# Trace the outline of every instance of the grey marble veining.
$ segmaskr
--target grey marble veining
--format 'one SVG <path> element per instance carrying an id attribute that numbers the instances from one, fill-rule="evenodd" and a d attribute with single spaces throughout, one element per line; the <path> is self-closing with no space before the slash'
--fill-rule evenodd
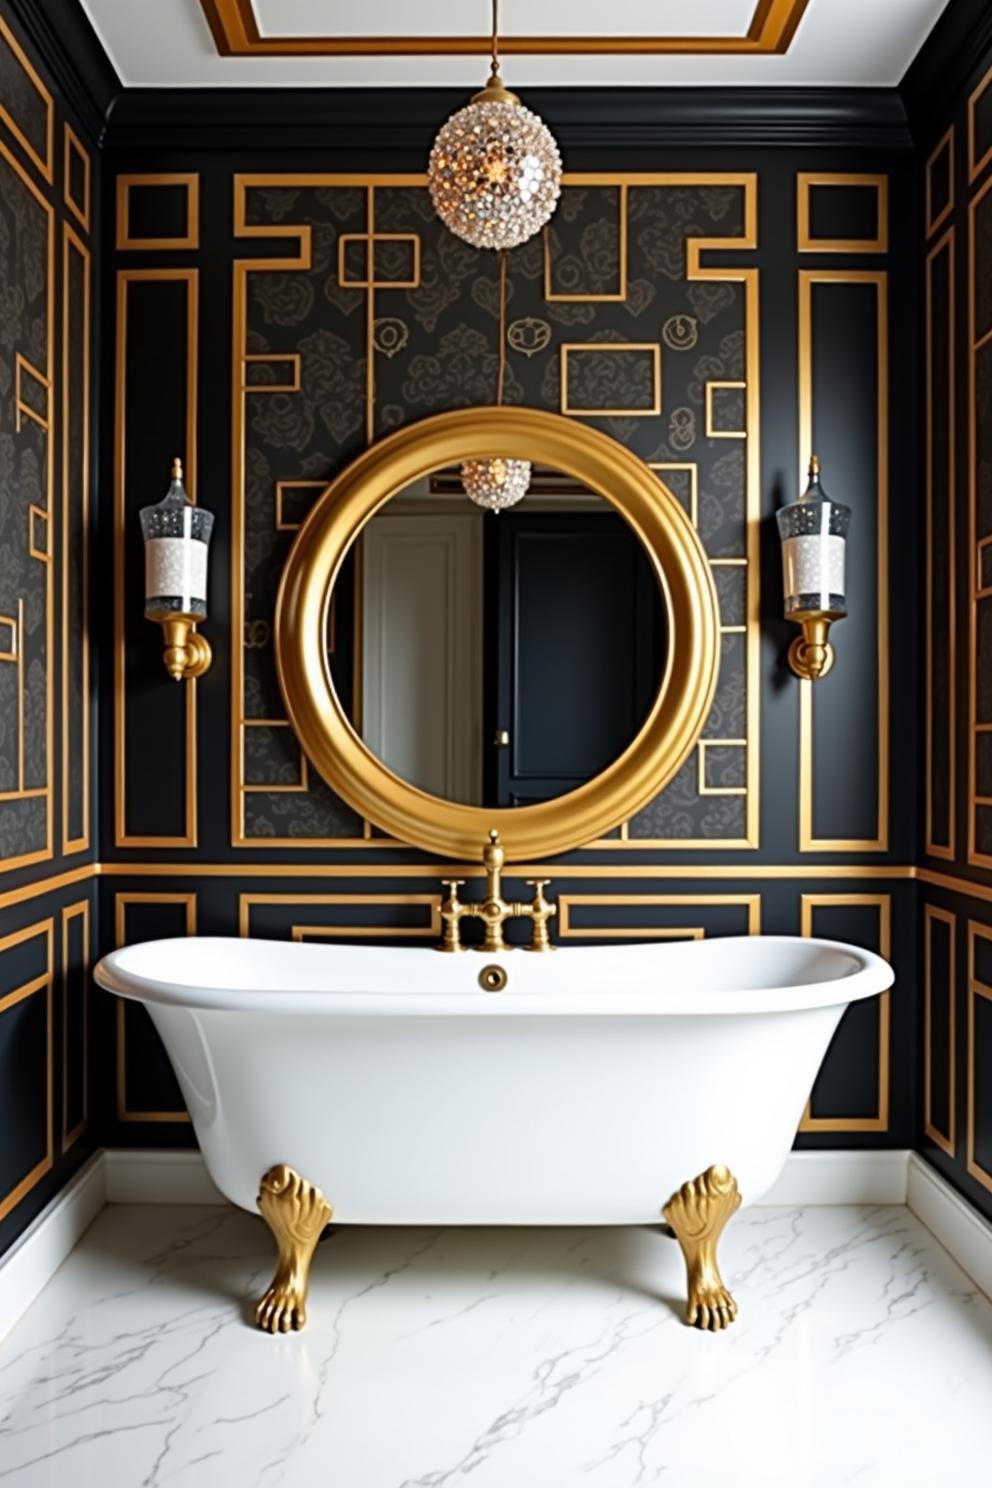
<path id="1" fill-rule="evenodd" d="M 236 1488 L 463 1488 L 632 1488 L 636 1485 L 762 1484 L 764 1488 L 929 1487 L 946 1479 L 950 1446 L 958 1482 L 984 1481 L 992 1456 L 992 1306 L 904 1208 L 759 1209 L 738 1214 L 724 1235 L 723 1269 L 741 1307 L 740 1320 L 724 1335 L 703 1335 L 681 1325 L 683 1277 L 677 1246 L 654 1229 L 472 1230 L 340 1229 L 322 1244 L 313 1267 L 308 1330 L 299 1335 L 269 1337 L 251 1327 L 252 1305 L 272 1272 L 272 1245 L 262 1221 L 230 1209 L 127 1206 L 107 1209 L 0 1350 L 0 1488 L 52 1488 L 98 1482 L 106 1488 L 198 1488 L 221 1483 Z"/>

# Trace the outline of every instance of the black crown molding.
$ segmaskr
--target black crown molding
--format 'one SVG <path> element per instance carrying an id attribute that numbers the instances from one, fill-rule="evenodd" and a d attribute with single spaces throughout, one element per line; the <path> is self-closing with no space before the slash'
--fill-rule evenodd
<path id="1" fill-rule="evenodd" d="M 6 0 L 7 7 L 26 35 L 54 83 L 95 144 L 102 143 L 108 111 L 122 90 L 121 80 L 78 0 Z"/>
<path id="2" fill-rule="evenodd" d="M 657 151 L 678 148 L 830 147 L 888 152 L 913 147 L 904 105 L 896 89 L 694 87 L 690 88 L 528 88 L 525 101 L 551 126 L 567 157 L 569 152 Z M 278 150 L 309 149 L 411 155 L 425 161 L 439 122 L 467 101 L 471 88 L 433 89 L 125 89 L 112 101 L 107 118 L 106 143 L 114 149 Z"/>
<path id="3" fill-rule="evenodd" d="M 921 145 L 928 145 L 934 136 L 945 127 L 955 99 L 965 90 L 982 63 L 987 65 L 992 48 L 992 4 L 987 0 L 948 0 L 946 8 L 901 82 L 900 90 L 915 139 Z"/>

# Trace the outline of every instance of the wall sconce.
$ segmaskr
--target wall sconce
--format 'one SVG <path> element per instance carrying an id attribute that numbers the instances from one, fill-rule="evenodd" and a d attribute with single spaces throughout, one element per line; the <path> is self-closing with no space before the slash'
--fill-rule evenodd
<path id="1" fill-rule="evenodd" d="M 139 514 L 145 549 L 145 618 L 161 624 L 165 641 L 164 662 L 169 675 L 176 680 L 202 677 L 211 664 L 212 652 L 209 644 L 195 629 L 206 617 L 208 550 L 215 514 L 195 505 L 185 492 L 181 460 L 173 461 L 171 485 L 160 503 L 142 509 Z"/>
<path id="2" fill-rule="evenodd" d="M 786 618 L 801 626 L 802 634 L 792 641 L 787 657 L 792 670 L 800 677 L 814 682 L 827 674 L 833 665 L 834 651 L 828 639 L 831 623 L 846 616 L 845 570 L 846 542 L 851 514 L 850 507 L 831 501 L 821 487 L 819 459 L 813 454 L 809 466 L 809 484 L 798 500 L 781 508 L 776 514 L 782 550 Z"/>

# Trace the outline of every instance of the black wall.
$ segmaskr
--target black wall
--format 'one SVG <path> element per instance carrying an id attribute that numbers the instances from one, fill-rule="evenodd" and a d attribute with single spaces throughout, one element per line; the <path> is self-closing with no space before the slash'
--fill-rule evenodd
<path id="1" fill-rule="evenodd" d="M 966 65 L 949 63 L 949 85 L 926 92 L 926 71 L 918 67 L 910 79 L 919 98 L 923 307 L 925 523 L 928 536 L 923 590 L 926 626 L 921 897 L 922 1101 L 920 1142 L 927 1157 L 987 1215 L 992 1216 L 992 733 L 992 488 L 992 17 L 986 17 L 983 46 L 972 46 Z"/>
<path id="2" fill-rule="evenodd" d="M 95 796 L 95 703 L 88 617 L 88 556 L 95 527 L 90 468 L 96 410 L 93 349 L 97 310 L 94 267 L 99 206 L 99 160 L 89 126 L 70 105 L 7 6 L 0 3 L 0 747 L 0 1188 L 0 1252 L 10 1243 L 85 1157 L 94 1139 L 90 1116 L 88 968 L 97 938 L 94 868 L 98 830 Z"/>

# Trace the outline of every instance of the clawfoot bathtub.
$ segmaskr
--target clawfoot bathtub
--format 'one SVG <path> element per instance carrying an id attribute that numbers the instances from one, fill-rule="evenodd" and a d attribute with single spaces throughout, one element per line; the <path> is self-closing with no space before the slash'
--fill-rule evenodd
<path id="1" fill-rule="evenodd" d="M 758 1202 L 779 1175 L 828 1042 L 849 1002 L 886 991 L 894 979 L 888 963 L 868 951 L 823 940 L 761 937 L 561 949 L 556 956 L 441 956 L 417 949 L 192 937 L 127 946 L 103 958 L 95 973 L 101 987 L 146 1005 L 171 1058 L 210 1174 L 221 1191 L 244 1209 L 261 1209 L 278 1243 L 278 1272 L 258 1307 L 258 1322 L 273 1333 L 303 1326 L 310 1258 L 332 1210 L 338 1223 L 616 1225 L 665 1221 L 681 1245 L 688 1274 L 688 1322 L 717 1331 L 734 1319 L 737 1307 L 720 1278 L 716 1253 L 720 1232 L 740 1203 Z"/>

